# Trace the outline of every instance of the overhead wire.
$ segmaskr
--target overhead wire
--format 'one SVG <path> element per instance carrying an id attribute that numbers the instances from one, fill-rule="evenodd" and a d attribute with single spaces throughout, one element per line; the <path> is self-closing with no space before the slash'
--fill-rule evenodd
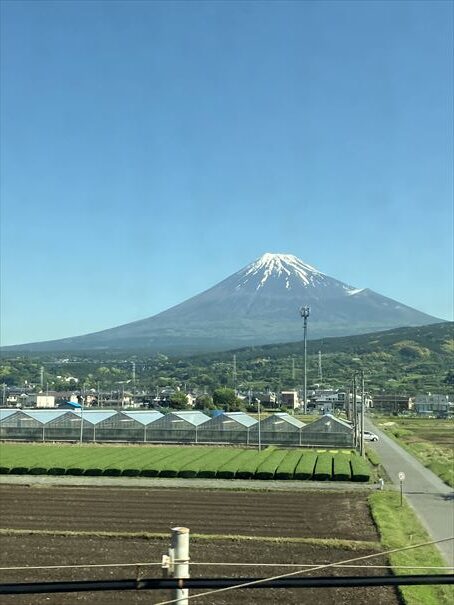
<path id="1" fill-rule="evenodd" d="M 150 567 L 157 566 L 162 567 L 162 561 L 158 562 L 111 563 L 107 564 L 78 564 L 56 565 L 26 566 L 16 566 L 0 567 L 0 571 L 25 571 L 48 570 L 79 569 L 102 568 Z M 323 565 L 315 563 L 266 563 L 260 562 L 256 563 L 244 562 L 205 562 L 189 561 L 189 566 L 232 567 L 279 567 L 306 568 Z M 443 566 L 379 565 L 352 565 L 340 563 L 333 564 L 333 567 L 359 569 L 395 569 L 418 570 L 440 570 L 449 571 L 454 570 L 454 566 Z"/>
<path id="2" fill-rule="evenodd" d="M 397 552 L 401 552 L 454 540 L 454 537 L 437 540 L 431 541 L 414 545 L 407 546 L 353 558 L 333 563 L 325 564 L 304 569 L 304 570 L 299 569 L 296 571 L 265 578 L 262 578 L 244 583 L 238 584 L 224 588 L 208 591 L 185 597 L 187 600 L 191 600 L 208 596 L 214 594 L 245 588 L 267 582 L 277 580 L 294 576 L 298 574 L 330 568 L 336 567 L 339 563 L 346 564 L 358 561 L 365 560 L 381 556 L 386 556 Z M 157 603 L 156 605 L 170 605 L 178 602 L 181 599 L 172 599 Z"/>

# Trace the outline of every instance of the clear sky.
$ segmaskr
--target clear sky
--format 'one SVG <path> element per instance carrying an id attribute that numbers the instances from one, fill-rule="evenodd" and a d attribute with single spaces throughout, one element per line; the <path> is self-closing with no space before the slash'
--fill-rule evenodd
<path id="1" fill-rule="evenodd" d="M 329 275 L 357 287 L 367 287 L 436 316 L 452 319 L 453 291 L 453 2 L 358 2 L 145 2 L 1 1 L 1 293 L 2 345 L 83 334 L 150 316 L 208 288 L 266 252 L 293 253 Z"/>

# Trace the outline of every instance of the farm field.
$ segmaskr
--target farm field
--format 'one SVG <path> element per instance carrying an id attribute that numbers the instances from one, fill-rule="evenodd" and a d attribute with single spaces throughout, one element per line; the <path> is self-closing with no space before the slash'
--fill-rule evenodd
<path id="1" fill-rule="evenodd" d="M 454 488 L 454 421 L 426 418 L 380 417 L 376 417 L 375 421 L 379 428 L 395 439 L 405 448 L 416 457 L 427 467 L 440 477 L 447 484 Z"/>
<path id="2" fill-rule="evenodd" d="M 321 493 L 309 491 L 303 494 L 290 492 L 231 492 L 182 490 L 16 487 L 4 485 L 0 487 L 0 516 L 2 528 L 0 558 L 0 566 L 105 563 L 159 562 L 169 547 L 169 527 L 183 524 L 191 529 L 191 561 L 211 564 L 191 567 L 191 577 L 231 577 L 271 575 L 292 570 L 280 567 L 254 567 L 214 566 L 215 562 L 238 563 L 285 563 L 322 564 L 380 552 L 379 537 L 368 508 L 367 491 Z M 205 598 L 200 601 L 208 604 L 284 603 L 294 605 L 304 602 L 336 605 L 340 603 L 396 605 L 400 602 L 394 588 L 377 587 L 364 589 L 245 590 Z M 170 598 L 171 592 L 97 593 L 2 597 L 2 604 L 52 605 L 76 603 L 93 603 L 97 605 L 158 602 Z M 73 579 L 107 579 L 135 577 L 136 568 L 21 571 L 20 581 L 35 581 Z M 317 572 L 321 575 L 348 575 L 385 574 L 387 570 L 371 568 L 343 568 Z M 160 565 L 143 569 L 142 576 L 163 577 Z M 3 581 L 18 581 L 17 571 L 3 571 Z M 369 561 L 370 565 L 387 565 L 383 557 Z"/>
<path id="3" fill-rule="evenodd" d="M 278 536 L 290 538 L 326 538 L 373 541 L 379 538 L 369 513 L 366 492 L 332 492 L 326 493 L 310 491 L 298 492 L 202 491 L 182 489 L 78 488 L 52 488 L 0 485 L 0 516 L 2 528 L 70 531 L 74 529 L 93 532 L 106 531 L 144 533 L 168 533 L 170 526 L 181 525 L 189 527 L 193 533 L 259 536 Z M 334 522 L 326 522 L 332 517 L 336 517 Z"/>
<path id="4" fill-rule="evenodd" d="M 203 478 L 281 480 L 326 480 L 366 482 L 370 480 L 371 469 L 368 463 L 351 450 L 290 450 L 268 447 L 261 451 L 250 449 L 213 447 L 163 446 L 146 447 L 142 446 L 57 445 L 41 444 L 0 444 L 0 474 L 122 476 Z"/>

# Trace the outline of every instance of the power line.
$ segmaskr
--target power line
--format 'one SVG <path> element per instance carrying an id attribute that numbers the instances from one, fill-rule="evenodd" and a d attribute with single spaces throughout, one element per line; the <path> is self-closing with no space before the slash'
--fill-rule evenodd
<path id="1" fill-rule="evenodd" d="M 23 571 L 46 570 L 74 569 L 107 568 L 142 567 L 162 566 L 162 561 L 158 562 L 111 563 L 105 564 L 80 564 L 58 565 L 28 566 L 22 566 L 0 567 L 0 571 Z M 195 566 L 209 566 L 232 567 L 290 567 L 307 568 L 322 564 L 315 563 L 307 564 L 297 563 L 264 563 L 260 562 L 256 563 L 234 562 L 198 562 L 190 561 L 188 565 Z M 352 565 L 339 563 L 333 565 L 340 568 L 375 569 L 442 570 L 448 571 L 454 569 L 454 567 L 448 566 L 407 566 L 385 565 Z"/>
<path id="2" fill-rule="evenodd" d="M 345 564 L 391 554 L 405 551 L 445 542 L 453 540 L 453 537 L 442 539 L 399 548 L 392 549 L 381 552 L 345 560 L 336 563 L 332 563 L 316 566 L 303 570 L 299 569 L 296 571 L 251 581 L 241 584 L 237 584 L 220 589 L 212 590 L 194 595 L 189 595 L 186 599 L 194 599 L 237 589 L 245 588 L 264 583 L 291 577 L 301 573 L 306 573 L 310 571 L 315 571 L 334 567 L 340 563 Z M 178 601 L 174 599 L 157 603 L 156 605 L 170 605 Z"/>

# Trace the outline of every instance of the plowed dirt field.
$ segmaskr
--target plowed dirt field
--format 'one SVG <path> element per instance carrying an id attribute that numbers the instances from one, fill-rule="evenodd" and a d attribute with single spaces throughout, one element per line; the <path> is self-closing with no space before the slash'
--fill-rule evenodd
<path id="1" fill-rule="evenodd" d="M 191 565 L 191 577 L 259 577 L 275 575 L 293 569 L 278 567 L 265 567 L 265 563 L 323 564 L 357 557 L 374 552 L 373 546 L 356 551 L 340 547 L 285 541 L 291 538 L 332 538 L 375 541 L 379 538 L 369 514 L 365 493 L 309 492 L 198 492 L 190 490 L 44 488 L 0 486 L 0 516 L 2 529 L 11 530 L 84 531 L 90 535 L 59 536 L 55 535 L 0 535 L 0 563 L 1 567 L 21 565 L 72 565 L 94 563 L 160 562 L 169 547 L 169 540 L 132 537 L 98 537 L 95 532 L 168 532 L 171 525 L 187 525 L 193 533 L 214 535 L 213 539 L 191 539 L 191 561 L 209 565 Z M 398 598 L 393 588 L 334 589 L 268 589 L 240 590 L 201 598 L 199 603 L 214 605 L 230 604 L 279 603 L 289 604 L 316 603 L 320 605 L 369 604 L 398 605 Z M 171 593 L 162 591 L 55 594 L 0 597 L 1 605 L 68 605 L 74 603 L 92 603 L 96 605 L 157 603 L 171 598 Z M 136 578 L 137 568 L 111 568 L 17 571 L 1 571 L 2 582 Z M 348 575 L 385 574 L 383 569 L 338 568 L 316 572 L 322 575 Z M 162 577 L 162 569 L 158 565 L 144 568 L 140 572 L 143 577 Z M 215 566 L 215 562 L 232 563 L 257 563 L 257 567 Z M 369 566 L 388 563 L 382 556 L 368 561 Z M 271 537 L 283 538 L 282 542 L 270 542 Z M 237 539 L 225 539 L 233 533 Z"/>

